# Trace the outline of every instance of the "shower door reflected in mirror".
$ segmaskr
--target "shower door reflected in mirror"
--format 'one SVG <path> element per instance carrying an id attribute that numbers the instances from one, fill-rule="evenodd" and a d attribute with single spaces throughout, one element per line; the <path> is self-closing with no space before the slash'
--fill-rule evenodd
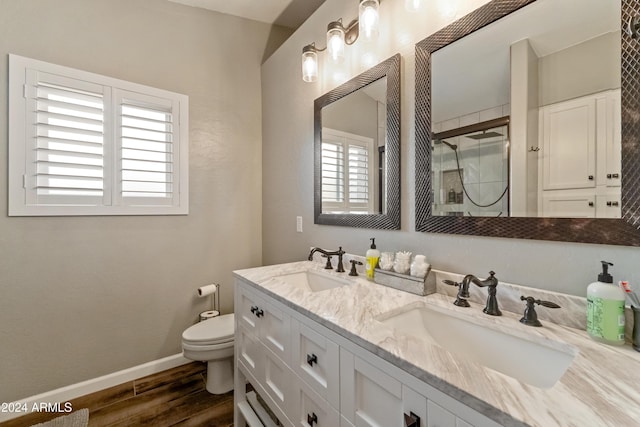
<path id="1" fill-rule="evenodd" d="M 479 217 L 484 216 L 509 216 L 509 117 L 503 117 L 498 119 L 434 134 L 432 141 L 432 178 L 434 193 L 432 211 L 434 215 L 463 216 Z"/>

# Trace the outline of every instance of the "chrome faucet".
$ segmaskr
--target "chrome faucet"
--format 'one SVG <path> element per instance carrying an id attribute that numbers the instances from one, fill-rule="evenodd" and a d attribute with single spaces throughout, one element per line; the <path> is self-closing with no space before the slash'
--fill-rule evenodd
<path id="1" fill-rule="evenodd" d="M 476 276 L 469 274 L 464 277 L 460 285 L 460 296 L 464 298 L 469 298 L 468 288 L 469 290 L 469 283 L 473 283 L 480 287 L 488 287 L 488 297 L 486 306 L 483 310 L 484 313 L 495 316 L 501 316 L 502 314 L 499 308 L 496 296 L 497 290 L 498 280 L 495 276 L 495 272 L 491 271 L 490 270 L 489 275 L 485 280 L 479 280 Z"/>
<path id="2" fill-rule="evenodd" d="M 325 268 L 326 269 L 332 269 L 331 260 L 331 256 L 336 255 L 338 256 L 338 264 L 336 268 L 336 272 L 345 272 L 343 265 L 343 256 L 345 253 L 340 245 L 338 251 L 327 251 L 323 249 L 315 247 L 311 249 L 310 253 L 307 260 L 311 261 L 315 252 L 319 252 L 323 254 L 327 258 L 327 262 Z"/>

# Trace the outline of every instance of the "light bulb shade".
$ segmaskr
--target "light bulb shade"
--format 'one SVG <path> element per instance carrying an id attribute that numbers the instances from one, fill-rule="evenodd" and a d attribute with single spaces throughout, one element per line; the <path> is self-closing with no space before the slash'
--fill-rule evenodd
<path id="1" fill-rule="evenodd" d="M 414 12 L 418 11 L 421 7 L 421 0 L 405 0 L 405 9 L 410 12 Z"/>
<path id="2" fill-rule="evenodd" d="M 308 82 L 316 82 L 318 75 L 318 57 L 316 52 L 312 45 L 308 45 L 303 48 L 302 59 L 302 75 L 303 81 Z"/>
<path id="3" fill-rule="evenodd" d="M 335 21 L 328 24 L 327 35 L 327 50 L 330 60 L 336 63 L 340 63 L 343 61 L 345 53 L 345 32 L 342 25 L 339 21 Z"/>
<path id="4" fill-rule="evenodd" d="M 363 38 L 366 40 L 372 40 L 378 37 L 379 31 L 379 0 L 360 0 L 359 7 L 359 37 Z"/>

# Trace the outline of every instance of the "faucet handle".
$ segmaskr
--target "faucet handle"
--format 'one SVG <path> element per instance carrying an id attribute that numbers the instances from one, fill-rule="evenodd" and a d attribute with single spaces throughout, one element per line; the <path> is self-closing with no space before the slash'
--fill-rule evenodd
<path id="1" fill-rule="evenodd" d="M 327 258 L 327 261 L 325 266 L 324 269 L 327 269 L 332 270 L 333 268 L 331 262 L 331 257 L 332 256 L 323 254 L 322 257 Z"/>
<path id="2" fill-rule="evenodd" d="M 526 301 L 526 306 L 523 317 L 519 321 L 525 325 L 539 327 L 543 324 L 538 320 L 536 311 L 535 310 L 535 304 L 550 308 L 562 308 L 558 304 L 548 301 L 539 300 L 529 296 L 528 297 L 522 296 L 519 298 L 523 301 Z"/>
<path id="3" fill-rule="evenodd" d="M 356 265 L 363 265 L 363 263 L 359 261 L 355 260 L 350 260 L 351 265 L 352 263 L 351 269 L 348 275 L 351 276 L 358 276 L 358 274 L 356 269 Z"/>
<path id="4" fill-rule="evenodd" d="M 453 304 L 460 307 L 470 307 L 470 305 L 466 299 L 466 298 L 470 297 L 467 290 L 466 293 L 464 287 L 459 283 L 451 280 L 443 280 L 444 284 L 452 286 L 459 288 L 456 299 Z"/>

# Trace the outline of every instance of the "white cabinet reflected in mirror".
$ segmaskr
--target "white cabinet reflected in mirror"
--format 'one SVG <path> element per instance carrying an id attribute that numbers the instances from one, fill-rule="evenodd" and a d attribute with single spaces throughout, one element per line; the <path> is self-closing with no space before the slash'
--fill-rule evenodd
<path id="1" fill-rule="evenodd" d="M 400 55 L 395 55 L 315 100 L 314 107 L 314 192 L 315 223 L 356 227 L 387 229 L 400 229 Z"/>
<path id="2" fill-rule="evenodd" d="M 500 142 L 495 138 L 471 138 L 460 135 L 450 144 L 459 147 L 455 152 L 433 135 L 432 144 L 433 215 L 583 218 L 621 218 L 621 120 L 620 107 L 621 69 L 620 65 L 621 5 L 619 0 L 538 0 L 432 53 L 431 59 L 432 91 L 432 132 L 437 135 L 504 117 L 509 118 L 508 131 L 491 130 L 511 137 Z M 461 168 L 451 166 L 456 153 L 461 160 Z M 460 169 L 463 180 L 450 183 Z"/>

